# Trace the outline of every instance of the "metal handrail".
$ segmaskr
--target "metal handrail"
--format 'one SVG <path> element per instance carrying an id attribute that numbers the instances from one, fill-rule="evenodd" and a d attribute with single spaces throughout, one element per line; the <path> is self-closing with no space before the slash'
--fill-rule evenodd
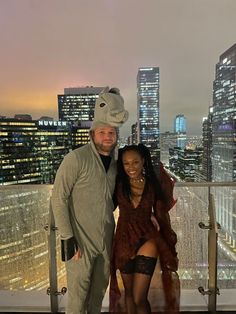
<path id="1" fill-rule="evenodd" d="M 49 262 L 49 282 L 50 286 L 47 290 L 47 294 L 51 296 L 50 297 L 51 313 L 57 313 L 58 311 L 58 300 L 57 273 L 57 265 L 56 244 L 56 231 L 55 222 L 51 206 L 51 202 L 50 200 L 49 211 L 49 217 L 48 236 L 48 240 Z"/>
<path id="2" fill-rule="evenodd" d="M 208 191 L 208 195 L 209 203 L 208 207 L 209 223 L 210 224 L 206 225 L 202 222 L 199 223 L 199 228 L 208 230 L 208 270 L 209 274 L 208 285 L 208 290 L 205 290 L 202 286 L 197 289 L 203 295 L 208 295 L 208 309 L 210 313 L 216 313 L 217 301 L 217 297 L 220 293 L 217 284 L 217 276 L 218 254 L 218 230 L 220 227 L 219 223 L 216 221 L 215 210 L 215 203 L 213 194 L 210 193 L 210 185 Z"/>
<path id="3" fill-rule="evenodd" d="M 216 221 L 215 212 L 215 204 L 213 195 L 209 192 L 209 203 L 208 210 L 211 227 L 211 228 L 208 232 L 208 255 L 209 271 L 209 275 L 208 288 L 211 293 L 208 298 L 208 309 L 211 313 L 215 313 L 216 311 L 216 301 L 218 292 L 217 285 L 217 255 L 218 257 L 217 251 L 218 247 L 217 243 L 218 239 L 218 225 Z"/>

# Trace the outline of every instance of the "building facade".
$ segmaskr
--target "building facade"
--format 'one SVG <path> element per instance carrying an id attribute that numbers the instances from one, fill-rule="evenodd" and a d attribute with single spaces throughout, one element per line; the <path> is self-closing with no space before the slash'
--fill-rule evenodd
<path id="1" fill-rule="evenodd" d="M 202 157 L 203 151 L 202 147 L 197 147 L 194 149 L 182 149 L 179 147 L 173 147 L 175 148 L 170 148 L 169 152 L 170 156 L 169 163 L 169 168 L 181 181 L 192 182 L 198 181 L 197 176 L 198 178 L 198 171 L 199 173 L 202 169 Z"/>
<path id="2" fill-rule="evenodd" d="M 215 79 L 213 83 L 213 101 L 212 124 L 212 181 L 219 182 L 236 182 L 236 87 L 236 43 L 220 56 L 219 61 L 216 65 L 215 75 Z M 234 191 L 225 189 L 217 194 L 216 200 L 218 209 L 216 214 L 218 222 L 220 223 L 222 230 L 225 234 L 227 241 L 231 247 L 236 248 L 236 196 Z"/>
<path id="3" fill-rule="evenodd" d="M 95 102 L 98 97 L 99 93 L 105 88 L 103 87 L 76 87 L 72 88 L 64 88 L 64 95 L 58 95 L 58 108 L 59 120 L 66 121 L 73 121 L 77 122 L 86 121 L 92 121 L 94 116 L 94 112 Z"/>
<path id="4" fill-rule="evenodd" d="M 176 116 L 174 122 L 174 132 L 179 133 L 186 133 L 187 129 L 186 124 L 186 117 L 182 114 L 180 114 Z"/>
<path id="5" fill-rule="evenodd" d="M 132 124 L 131 129 L 131 138 L 130 143 L 131 145 L 135 145 L 138 144 L 138 124 L 137 122 L 134 124 Z"/>
<path id="6" fill-rule="evenodd" d="M 185 148 L 186 144 L 186 139 L 187 141 L 186 134 L 187 128 L 186 121 L 186 117 L 182 114 L 180 114 L 176 116 L 174 120 L 174 131 L 177 135 L 177 146 L 183 149 Z"/>
<path id="7" fill-rule="evenodd" d="M 202 137 L 203 155 L 203 159 L 202 170 L 203 180 L 209 182 L 213 181 L 212 180 L 212 162 L 211 158 L 212 152 L 212 106 L 209 113 L 207 117 L 203 118 L 202 129 Z"/>
<path id="8" fill-rule="evenodd" d="M 236 160 L 234 159 L 236 151 L 235 141 L 236 123 L 236 91 L 235 87 L 236 83 L 236 44 L 220 55 L 220 59 L 216 66 L 215 79 L 213 85 L 213 101 L 212 124 L 212 139 L 213 143 L 212 156 L 212 169 L 213 181 L 236 181 Z"/>
<path id="9" fill-rule="evenodd" d="M 165 165 L 163 166 L 169 167 L 169 150 L 177 146 L 177 134 L 172 132 L 166 132 L 160 134 L 160 142 L 161 162 Z"/>
<path id="10" fill-rule="evenodd" d="M 56 172 L 65 154 L 68 153 L 71 148 L 71 136 L 70 125 L 65 121 L 30 120 L 7 119 L 0 119 L 0 185 L 25 184 L 48 184 L 53 183 Z"/>
<path id="11" fill-rule="evenodd" d="M 138 142 L 142 143 L 148 147 L 149 147 L 154 166 L 157 167 L 160 160 L 160 141 L 159 110 L 160 105 L 159 102 L 159 83 L 160 85 L 159 67 L 147 67 L 139 69 L 137 77 L 137 107 L 138 135 Z"/>

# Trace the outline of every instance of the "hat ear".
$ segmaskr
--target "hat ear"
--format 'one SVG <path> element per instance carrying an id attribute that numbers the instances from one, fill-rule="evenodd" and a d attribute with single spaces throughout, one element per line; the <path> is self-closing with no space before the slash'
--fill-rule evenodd
<path id="1" fill-rule="evenodd" d="M 117 88 L 114 87 L 110 89 L 109 92 L 110 93 L 117 94 L 115 95 L 120 95 L 120 90 Z"/>

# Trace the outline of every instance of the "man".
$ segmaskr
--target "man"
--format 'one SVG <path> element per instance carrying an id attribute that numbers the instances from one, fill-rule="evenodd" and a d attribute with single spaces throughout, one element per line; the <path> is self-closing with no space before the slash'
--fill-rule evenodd
<path id="1" fill-rule="evenodd" d="M 106 88 L 99 96 L 96 102 L 94 120 L 90 132 L 90 143 L 67 154 L 59 168 L 55 179 L 51 202 L 56 224 L 62 240 L 62 259 L 66 261 L 67 283 L 68 291 L 67 314 L 76 314 L 83 313 L 96 314 L 101 312 L 102 301 L 107 287 L 109 278 L 111 246 L 114 229 L 113 206 L 112 196 L 114 190 L 116 171 L 116 162 L 114 156 L 114 150 L 117 143 L 117 127 L 121 126 L 128 118 L 128 114 L 124 107 L 124 102 L 118 90 Z"/>

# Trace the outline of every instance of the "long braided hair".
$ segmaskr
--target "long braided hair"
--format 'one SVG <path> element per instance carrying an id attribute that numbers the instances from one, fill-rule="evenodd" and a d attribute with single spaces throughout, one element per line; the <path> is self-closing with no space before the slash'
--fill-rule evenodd
<path id="1" fill-rule="evenodd" d="M 154 170 L 149 149 L 144 145 L 142 144 L 137 144 L 139 145 L 134 145 L 124 146 L 123 148 L 119 149 L 117 165 L 117 172 L 118 170 L 117 179 L 117 183 L 120 182 L 122 183 L 122 191 L 127 200 L 131 201 L 131 188 L 129 178 L 124 169 L 123 164 L 122 158 L 124 153 L 128 151 L 134 151 L 138 153 L 144 160 L 144 166 L 145 178 L 147 183 L 154 188 L 155 195 L 156 199 L 161 199 L 165 201 L 165 195 L 162 190 L 160 182 Z"/>

